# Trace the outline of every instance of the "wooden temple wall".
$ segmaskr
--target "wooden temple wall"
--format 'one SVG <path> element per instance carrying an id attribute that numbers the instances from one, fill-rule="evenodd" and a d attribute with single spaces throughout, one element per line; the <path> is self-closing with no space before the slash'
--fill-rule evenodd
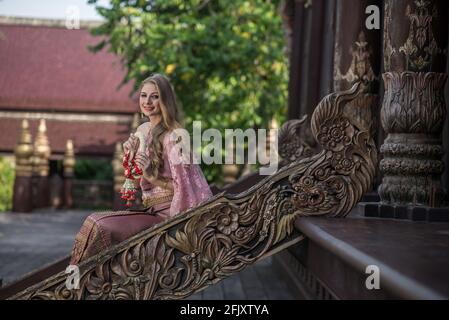
<path id="1" fill-rule="evenodd" d="M 348 89 L 355 80 L 365 80 L 366 88 L 365 94 L 358 103 L 365 106 L 365 114 L 360 114 L 360 121 L 367 117 L 373 120 L 364 124 L 370 126 L 380 153 L 378 175 L 372 191 L 386 203 L 405 205 L 415 204 L 431 207 L 447 207 L 447 191 L 449 187 L 449 126 L 444 99 L 449 102 L 449 83 L 445 80 L 449 71 L 448 48 L 448 2 L 443 0 L 416 1 L 412 0 L 363 0 L 359 1 L 343 0 L 294 0 L 288 2 L 290 25 L 290 50 L 289 119 L 299 119 L 306 114 L 311 115 L 317 102 L 330 92 Z M 352 296 L 364 297 L 359 289 L 347 285 L 360 283 L 364 276 L 331 257 L 332 252 L 318 252 L 312 240 L 287 249 L 274 258 L 279 270 L 297 290 L 298 298 L 319 299 L 335 299 Z M 366 8 L 372 5 L 378 7 L 380 14 L 380 29 L 368 30 L 365 25 L 367 17 Z M 345 275 L 338 278 L 325 276 L 326 267 L 340 271 Z M 330 279 L 346 279 L 345 284 L 325 283 Z M 392 298 L 389 292 L 381 291 L 379 298 Z M 310 132 L 303 130 L 302 134 L 306 140 Z M 400 185 L 410 185 L 406 188 L 399 188 Z M 331 289 L 340 288 L 338 293 Z M 382 122 L 381 109 L 384 113 Z"/>
<path id="2" fill-rule="evenodd" d="M 381 74 L 390 70 L 385 68 L 385 32 L 401 33 L 396 50 L 401 50 L 406 41 L 410 27 L 410 14 L 432 17 L 432 9 L 437 11 L 431 27 L 431 33 L 435 38 L 439 46 L 434 50 L 442 50 L 432 62 L 433 67 L 429 70 L 448 74 L 448 68 L 447 41 L 447 4 L 443 1 L 431 1 L 428 8 L 417 9 L 415 0 L 406 0 L 394 1 L 397 13 L 393 20 L 389 22 L 390 26 L 385 26 L 385 12 L 390 2 L 385 0 L 370 0 L 352 1 L 338 0 L 334 1 L 318 0 L 290 0 L 286 9 L 290 28 L 290 43 L 289 47 L 290 65 L 289 100 L 288 119 L 298 119 L 306 114 L 310 116 L 318 101 L 331 92 L 347 88 L 361 76 L 370 82 L 366 98 L 372 101 L 365 100 L 372 106 L 375 139 L 379 149 L 387 136 L 380 122 L 380 113 L 384 96 L 384 84 Z M 449 188 L 449 126 L 447 120 L 442 131 L 445 169 L 442 175 L 442 185 L 447 191 Z M 371 15 L 364 10 L 371 5 L 378 6 L 380 13 L 380 29 L 368 30 L 365 26 L 365 21 Z M 444 92 L 447 101 L 449 97 L 449 85 L 446 81 Z M 413 11 L 407 15 L 407 5 Z M 379 175 L 376 186 L 382 181 Z M 425 44 L 429 44 L 429 36 Z M 302 134 L 311 135 L 307 131 Z"/>

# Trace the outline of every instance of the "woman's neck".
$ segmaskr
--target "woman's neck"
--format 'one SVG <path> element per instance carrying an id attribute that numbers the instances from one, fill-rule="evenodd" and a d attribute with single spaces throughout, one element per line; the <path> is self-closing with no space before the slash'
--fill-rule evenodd
<path id="1" fill-rule="evenodd" d="M 160 123 L 162 119 L 161 115 L 154 115 L 149 117 L 150 127 L 151 130 L 155 127 Z"/>

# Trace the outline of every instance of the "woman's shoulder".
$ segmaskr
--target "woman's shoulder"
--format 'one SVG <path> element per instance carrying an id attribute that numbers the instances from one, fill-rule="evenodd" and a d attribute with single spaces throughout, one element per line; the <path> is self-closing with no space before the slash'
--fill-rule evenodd
<path id="1" fill-rule="evenodd" d="M 173 137 L 173 132 L 172 130 L 168 130 L 163 133 L 162 141 L 165 146 L 169 145 L 173 145 L 174 142 Z"/>
<path id="2" fill-rule="evenodd" d="M 178 131 L 179 129 L 184 130 L 183 128 L 173 128 L 175 129 L 170 129 L 164 132 L 163 136 L 163 140 L 165 144 L 172 143 L 170 144 L 175 144 L 181 141 L 182 136 L 183 136 L 182 132 Z"/>
<path id="3" fill-rule="evenodd" d="M 150 122 L 148 121 L 138 126 L 138 129 L 137 127 L 136 132 L 142 132 L 146 134 L 149 132 L 150 126 Z"/>

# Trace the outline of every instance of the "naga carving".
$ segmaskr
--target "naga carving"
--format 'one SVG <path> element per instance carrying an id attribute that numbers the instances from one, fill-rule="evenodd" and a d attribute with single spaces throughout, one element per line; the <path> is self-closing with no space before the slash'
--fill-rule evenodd
<path id="1" fill-rule="evenodd" d="M 307 119 L 307 115 L 305 115 L 300 119 L 295 119 L 289 120 L 283 124 L 278 133 L 278 152 L 281 158 L 281 165 L 283 165 L 311 156 L 316 152 L 316 148 L 313 147 L 311 143 L 308 143 L 309 138 L 306 133 L 310 132 L 308 126 L 305 130 L 301 130 Z"/>
<path id="2" fill-rule="evenodd" d="M 374 177 L 377 152 L 373 141 L 366 128 L 355 126 L 345 110 L 361 91 L 358 83 L 349 90 L 329 95 L 320 102 L 313 114 L 311 121 L 312 133 L 322 147 L 322 151 L 316 155 L 290 163 L 241 194 L 230 195 L 223 192 L 196 207 L 157 225 L 79 264 L 80 276 L 79 289 L 68 290 L 65 283 L 68 275 L 62 272 L 16 295 L 12 299 L 182 299 L 220 281 L 262 258 L 279 251 L 304 238 L 294 230 L 294 222 L 298 217 L 315 216 L 345 217 L 371 185 Z"/>

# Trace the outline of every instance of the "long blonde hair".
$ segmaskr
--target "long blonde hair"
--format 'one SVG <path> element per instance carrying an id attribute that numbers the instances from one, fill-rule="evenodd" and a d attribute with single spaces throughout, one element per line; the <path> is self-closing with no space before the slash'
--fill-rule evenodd
<path id="1" fill-rule="evenodd" d="M 159 103 L 162 115 L 162 121 L 154 127 L 151 132 L 152 136 L 152 140 L 149 147 L 153 152 L 154 156 L 150 160 L 150 165 L 148 166 L 147 173 L 157 179 L 164 166 L 163 155 L 163 141 L 165 134 L 175 129 L 182 128 L 180 119 L 181 117 L 181 111 L 178 105 L 174 90 L 168 79 L 164 76 L 160 74 L 152 74 L 151 76 L 142 81 L 139 91 L 140 92 L 145 84 L 152 83 L 157 89 L 159 97 Z"/>

